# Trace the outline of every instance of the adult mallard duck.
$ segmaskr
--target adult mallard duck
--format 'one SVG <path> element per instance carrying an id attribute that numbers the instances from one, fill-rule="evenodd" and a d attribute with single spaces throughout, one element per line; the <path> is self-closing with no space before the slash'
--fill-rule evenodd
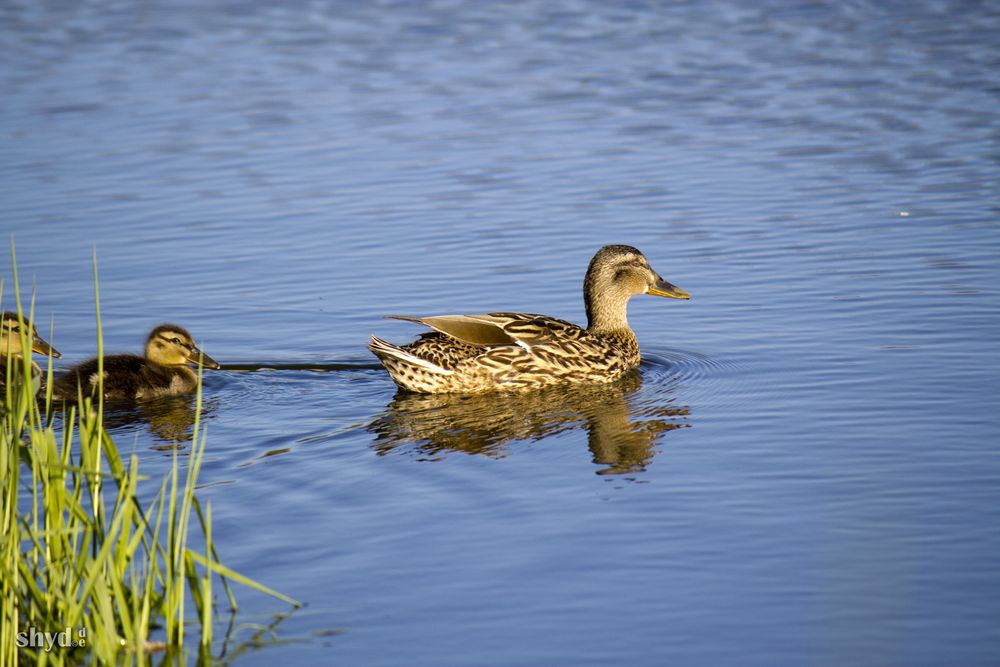
<path id="1" fill-rule="evenodd" d="M 27 341 L 30 351 L 58 358 L 62 355 L 38 335 L 37 329 L 28 318 L 11 311 L 4 311 L 0 317 L 0 396 L 5 392 L 8 374 L 13 379 L 22 377 L 23 373 L 22 361 L 24 348 L 23 341 Z M 41 369 L 33 360 L 30 365 L 34 390 L 36 394 L 41 384 Z"/>
<path id="2" fill-rule="evenodd" d="M 651 267 L 640 251 L 627 245 L 609 245 L 600 249 L 590 262 L 584 282 L 584 298 L 588 323 L 586 329 L 562 320 L 538 314 L 503 312 L 480 315 L 450 315 L 426 317 L 389 316 L 393 318 L 419 323 L 434 329 L 408 345 L 396 346 L 373 335 L 369 348 L 380 360 L 395 383 L 402 389 L 423 393 L 478 393 L 496 390 L 530 389 L 565 382 L 611 382 L 640 362 L 639 346 L 626 318 L 627 303 L 633 295 L 645 294 L 682 299 L 691 298 L 687 292 L 663 280 Z"/>
<path id="3" fill-rule="evenodd" d="M 154 328 L 147 338 L 144 356 L 128 354 L 105 356 L 103 360 L 103 394 L 106 399 L 119 400 L 138 400 L 170 395 L 192 393 L 197 387 L 197 375 L 187 364 L 194 364 L 213 369 L 220 368 L 219 364 L 198 349 L 190 333 L 184 328 L 174 324 L 163 324 Z M 98 359 L 94 358 L 72 367 L 55 382 L 53 396 L 60 400 L 75 401 L 78 396 L 88 397 L 97 393 L 100 382 Z"/>

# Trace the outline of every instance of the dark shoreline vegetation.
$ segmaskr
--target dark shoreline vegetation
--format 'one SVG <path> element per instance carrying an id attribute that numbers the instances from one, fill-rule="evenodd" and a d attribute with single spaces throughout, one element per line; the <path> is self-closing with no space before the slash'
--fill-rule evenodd
<path id="1" fill-rule="evenodd" d="M 102 664 L 155 661 L 182 664 L 197 645 L 198 663 L 236 657 L 247 646 L 259 646 L 284 615 L 246 641 L 246 646 L 231 645 L 237 604 L 229 582 L 240 583 L 296 607 L 299 603 L 224 566 L 213 539 L 211 503 L 201 504 L 195 491 L 207 440 L 202 423 L 202 388 L 200 371 L 195 403 L 195 416 L 186 467 L 179 466 L 179 452 L 174 448 L 171 470 L 161 481 L 141 476 L 136 453 L 124 459 L 105 428 L 103 399 L 66 406 L 52 401 L 52 357 L 43 372 L 44 388 L 37 398 L 30 351 L 5 365 L 6 390 L 0 410 L 0 523 L 3 527 L 0 545 L 0 664 L 70 665 L 93 661 Z M 232 617 L 219 655 L 213 655 L 214 627 L 220 616 L 218 580 Z M 33 303 L 26 314 L 22 308 L 13 250 L 14 294 L 19 317 L 33 319 Z M 99 358 L 103 356 L 95 260 L 95 286 Z M 30 350 L 25 327 L 21 327 L 22 349 Z"/>

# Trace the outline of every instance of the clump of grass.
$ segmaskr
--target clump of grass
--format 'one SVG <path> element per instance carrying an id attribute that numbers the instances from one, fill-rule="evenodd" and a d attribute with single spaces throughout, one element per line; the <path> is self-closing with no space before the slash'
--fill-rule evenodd
<path id="1" fill-rule="evenodd" d="M 150 652 L 164 650 L 183 656 L 196 641 L 200 658 L 209 658 L 213 637 L 213 621 L 217 606 L 213 583 L 218 574 L 230 607 L 237 608 L 228 582 L 233 580 L 296 606 L 297 602 L 233 571 L 221 564 L 213 538 L 211 505 L 199 503 L 195 490 L 207 440 L 200 419 L 202 399 L 200 380 L 196 398 L 196 420 L 186 470 L 182 470 L 175 450 L 172 466 L 151 502 L 141 503 L 139 462 L 135 453 L 125 460 L 103 426 L 103 402 L 86 400 L 65 412 L 60 433 L 53 425 L 51 391 L 37 399 L 33 388 L 30 354 L 24 354 L 22 373 L 12 372 L 13 360 L 7 365 L 7 390 L 0 413 L 0 665 L 33 664 L 54 666 L 83 663 L 145 662 Z M 200 533 L 203 551 L 189 546 L 192 534 Z M 22 312 L 15 267 L 14 292 L 19 317 Z M 51 386 L 51 359 L 45 373 Z M 37 647 L 50 640 L 55 647 Z"/>

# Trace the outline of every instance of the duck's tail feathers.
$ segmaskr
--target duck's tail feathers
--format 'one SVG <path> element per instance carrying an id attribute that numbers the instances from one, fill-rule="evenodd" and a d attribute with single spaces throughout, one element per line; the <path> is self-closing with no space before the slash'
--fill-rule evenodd
<path id="1" fill-rule="evenodd" d="M 392 369 L 385 362 L 391 361 L 414 367 L 418 367 L 424 371 L 444 375 L 452 375 L 456 371 L 446 369 L 425 359 L 416 356 L 406 351 L 401 348 L 373 335 L 368 347 L 383 363 L 391 373 Z"/>

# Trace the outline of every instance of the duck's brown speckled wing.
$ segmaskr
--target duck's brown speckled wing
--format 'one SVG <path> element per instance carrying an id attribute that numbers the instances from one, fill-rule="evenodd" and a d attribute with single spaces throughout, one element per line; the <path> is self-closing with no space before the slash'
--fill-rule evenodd
<path id="1" fill-rule="evenodd" d="M 440 333 L 465 344 L 481 347 L 491 347 L 505 345 L 518 345 L 523 347 L 553 339 L 578 339 L 587 332 L 578 326 L 566 321 L 538 314 L 505 312 L 487 314 L 467 315 L 448 315 L 417 318 L 401 316 L 389 316 L 394 318 L 418 323 L 429 327 Z"/>
<path id="2" fill-rule="evenodd" d="M 389 318 L 413 322 L 424 325 L 461 342 L 476 346 L 490 346 L 515 344 L 516 340 L 503 329 L 502 322 L 495 321 L 491 315 L 443 315 L 418 318 L 403 316 L 389 316 Z"/>
<path id="3" fill-rule="evenodd" d="M 420 323 L 436 329 L 401 349 L 456 374 L 450 377 L 436 379 L 443 385 L 454 385 L 455 389 L 477 390 L 490 386 L 509 389 L 534 387 L 567 381 L 609 381 L 638 362 L 638 349 L 632 337 L 597 336 L 570 322 L 538 314 L 501 312 L 482 315 L 454 315 L 419 318 L 397 318 Z"/>
<path id="4" fill-rule="evenodd" d="M 491 352 L 497 351 L 497 360 L 509 356 L 520 356 L 519 351 L 527 351 L 539 343 L 558 340 L 566 342 L 577 339 L 586 332 L 572 323 L 541 315 L 521 313 L 493 313 L 480 315 L 451 315 L 420 318 L 392 316 L 396 319 L 416 322 L 436 330 L 422 335 L 414 342 L 401 348 L 448 370 L 454 370 L 459 366 Z"/>
<path id="5" fill-rule="evenodd" d="M 548 342 L 578 340 L 587 335 L 586 331 L 573 323 L 544 315 L 525 313 L 512 313 L 502 312 L 479 317 L 486 318 L 495 325 L 499 327 L 519 345 L 525 345 L 529 346 Z"/>
<path id="6" fill-rule="evenodd" d="M 497 386 L 508 388 L 527 388 L 565 382 L 608 382 L 638 363 L 638 347 L 630 333 L 621 337 L 593 334 L 574 324 L 542 315 L 514 313 L 496 313 L 491 316 L 503 321 L 503 330 L 517 340 L 517 345 L 491 348 L 476 358 L 473 363 L 487 370 Z"/>

